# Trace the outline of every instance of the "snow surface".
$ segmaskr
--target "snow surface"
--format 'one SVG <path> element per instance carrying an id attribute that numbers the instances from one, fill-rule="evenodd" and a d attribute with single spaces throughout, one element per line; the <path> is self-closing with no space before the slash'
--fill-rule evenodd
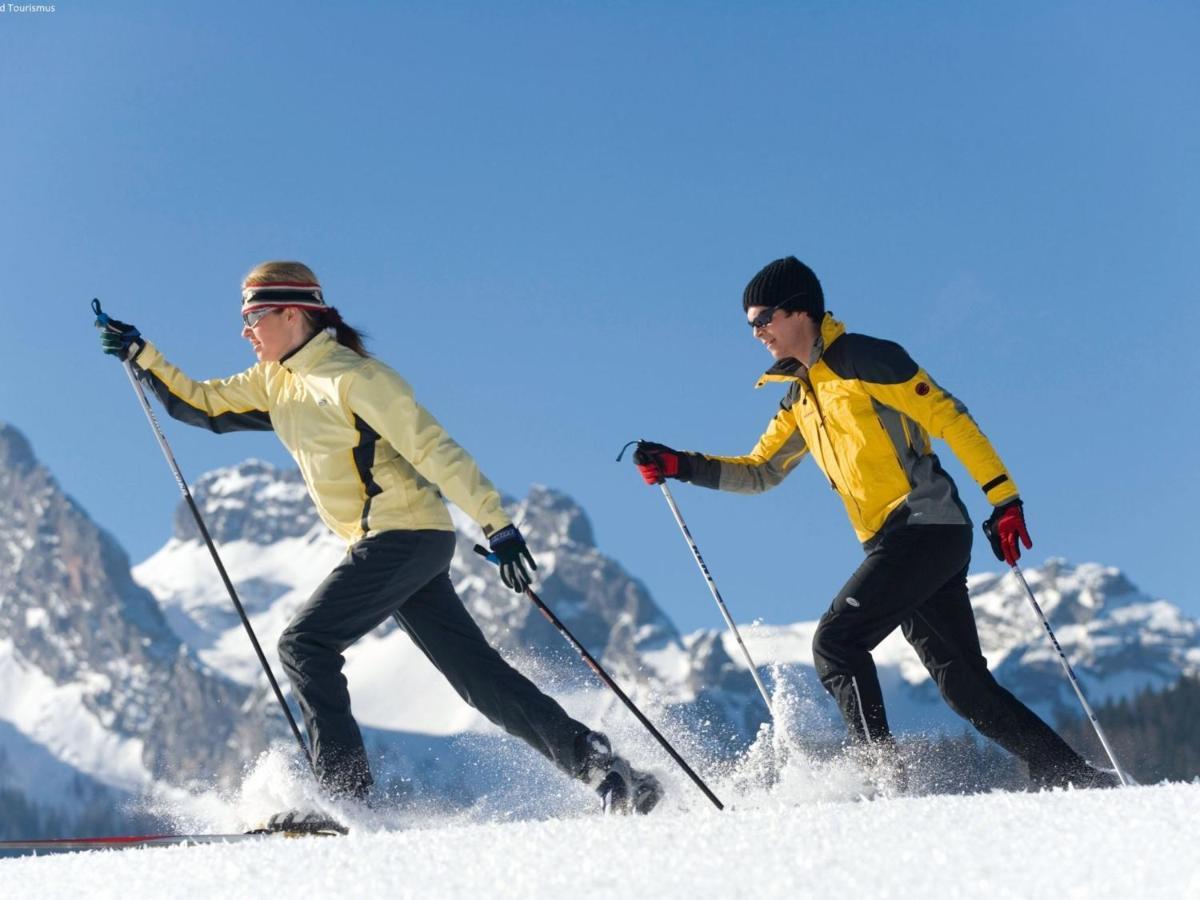
<path id="1" fill-rule="evenodd" d="M 263 754 L 235 794 L 163 792 L 152 810 L 184 833 L 230 833 L 252 827 L 277 810 L 316 808 L 350 825 L 349 837 L 269 838 L 220 846 L 153 848 L 0 859 L 0 881 L 9 897 L 257 897 L 265 896 L 539 897 L 809 897 L 1064 898 L 1192 898 L 1200 896 L 1200 826 L 1194 813 L 1200 800 L 1200 782 L 1092 791 L 894 797 L 871 787 L 862 767 L 842 757 L 806 758 L 796 738 L 804 735 L 804 697 L 775 696 L 779 727 L 764 727 L 752 748 L 730 766 L 697 759 L 686 744 L 678 744 L 727 807 L 719 812 L 635 725 L 613 735 L 638 766 L 658 773 L 667 794 L 649 817 L 602 817 L 594 794 L 515 741 L 490 745 L 485 773 L 476 773 L 473 805 L 455 807 L 439 790 L 393 795 L 392 805 L 376 810 L 331 806 L 283 748 Z M 912 762 L 909 780 L 921 781 L 921 761 Z"/>
<path id="2" fill-rule="evenodd" d="M 698 805 L 630 819 L 593 816 L 511 822 L 429 818 L 383 829 L 357 827 L 345 838 L 268 839 L 252 843 L 114 851 L 0 860 L 0 874 L 7 896 L 66 897 L 251 897 L 268 896 L 519 897 L 875 897 L 1118 898 L 1192 898 L 1200 896 L 1200 830 L 1194 813 L 1200 801 L 1200 783 L 1111 790 L 888 799 L 865 802 L 805 801 L 777 791 L 749 797 L 724 812 Z"/>

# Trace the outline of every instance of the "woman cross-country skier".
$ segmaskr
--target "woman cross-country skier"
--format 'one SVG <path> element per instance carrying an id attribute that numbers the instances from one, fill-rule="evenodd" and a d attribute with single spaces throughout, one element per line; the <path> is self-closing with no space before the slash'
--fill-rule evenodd
<path id="1" fill-rule="evenodd" d="M 985 735 L 1027 763 L 1033 781 L 1040 786 L 1116 786 L 1117 776 L 1090 766 L 1041 719 L 993 678 L 982 654 L 966 583 L 972 540 L 970 518 L 953 482 L 933 452 L 931 437 L 944 438 L 994 508 L 987 527 L 997 557 L 1014 564 L 1020 555 L 1019 541 L 1031 548 L 1017 487 L 993 447 L 962 404 L 940 386 L 896 343 L 849 332 L 825 308 L 823 290 L 814 272 L 793 256 L 770 262 L 746 285 L 742 305 L 750 330 L 777 362 L 757 382 L 785 384 L 788 392 L 755 447 L 745 456 L 722 456 L 677 451 L 659 443 L 641 442 L 633 458 L 648 484 L 675 478 L 708 488 L 752 494 L 776 487 L 810 454 L 842 501 L 867 556 L 821 618 L 813 639 L 814 663 L 822 684 L 836 700 L 854 743 L 872 748 L 878 773 L 891 789 L 903 787 L 904 773 L 895 749 L 871 652 L 897 626 L 917 653 L 950 707 Z M 797 564 L 780 561 L 791 581 L 800 575 Z"/>
<path id="2" fill-rule="evenodd" d="M 566 773 L 596 788 L 607 811 L 648 813 L 662 797 L 659 783 L 612 752 L 608 738 L 569 717 L 562 707 L 511 666 L 490 646 L 455 592 L 448 573 L 456 538 L 443 495 L 479 523 L 499 563 L 504 584 L 521 593 L 531 581 L 525 563 L 536 568 L 522 535 L 503 510 L 499 494 L 471 457 L 416 400 L 406 380 L 364 350 L 361 335 L 326 303 L 315 273 L 299 262 L 272 261 L 255 266 L 242 284 L 242 334 L 250 343 L 259 362 L 243 372 L 220 380 L 194 381 L 174 366 L 132 326 L 111 319 L 100 337 L 104 351 L 129 361 L 175 419 L 214 431 L 274 430 L 296 461 L 322 521 L 349 544 L 347 554 L 294 617 L 278 641 L 279 654 L 301 708 L 312 746 L 314 771 L 323 788 L 333 797 L 367 800 L 373 779 L 342 671 L 346 648 L 393 615 L 419 648 L 465 700 L 498 726 L 535 748 Z"/>

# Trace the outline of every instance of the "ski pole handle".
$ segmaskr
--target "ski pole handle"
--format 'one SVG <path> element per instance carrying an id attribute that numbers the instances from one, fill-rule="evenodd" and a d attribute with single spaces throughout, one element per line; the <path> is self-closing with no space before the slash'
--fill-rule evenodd
<path id="1" fill-rule="evenodd" d="M 111 320 L 109 316 L 102 311 L 100 302 L 98 298 L 93 298 L 91 303 L 92 309 L 96 317 L 95 325 L 99 328 L 107 329 Z"/>

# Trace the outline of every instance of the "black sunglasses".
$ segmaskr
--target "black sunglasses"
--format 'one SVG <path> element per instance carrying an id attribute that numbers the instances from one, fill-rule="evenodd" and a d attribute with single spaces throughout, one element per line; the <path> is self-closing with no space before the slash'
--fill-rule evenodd
<path id="1" fill-rule="evenodd" d="M 784 305 L 781 303 L 776 305 L 769 307 L 754 318 L 749 320 L 748 324 L 752 331 L 759 329 L 764 328 L 770 324 L 774 317 L 776 312 Z"/>
<path id="2" fill-rule="evenodd" d="M 767 308 L 756 317 L 747 322 L 752 331 L 757 329 L 764 328 L 771 323 L 776 312 L 806 294 L 802 291 L 791 296 L 777 304 Z"/>

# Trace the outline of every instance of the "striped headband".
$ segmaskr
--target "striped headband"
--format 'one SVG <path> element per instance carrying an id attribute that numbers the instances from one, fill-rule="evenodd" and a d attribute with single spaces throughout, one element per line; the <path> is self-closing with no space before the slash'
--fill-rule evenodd
<path id="1" fill-rule="evenodd" d="M 270 282 L 244 286 L 242 293 L 242 311 L 265 306 L 291 306 L 312 309 L 327 309 L 319 283 L 310 282 Z"/>

